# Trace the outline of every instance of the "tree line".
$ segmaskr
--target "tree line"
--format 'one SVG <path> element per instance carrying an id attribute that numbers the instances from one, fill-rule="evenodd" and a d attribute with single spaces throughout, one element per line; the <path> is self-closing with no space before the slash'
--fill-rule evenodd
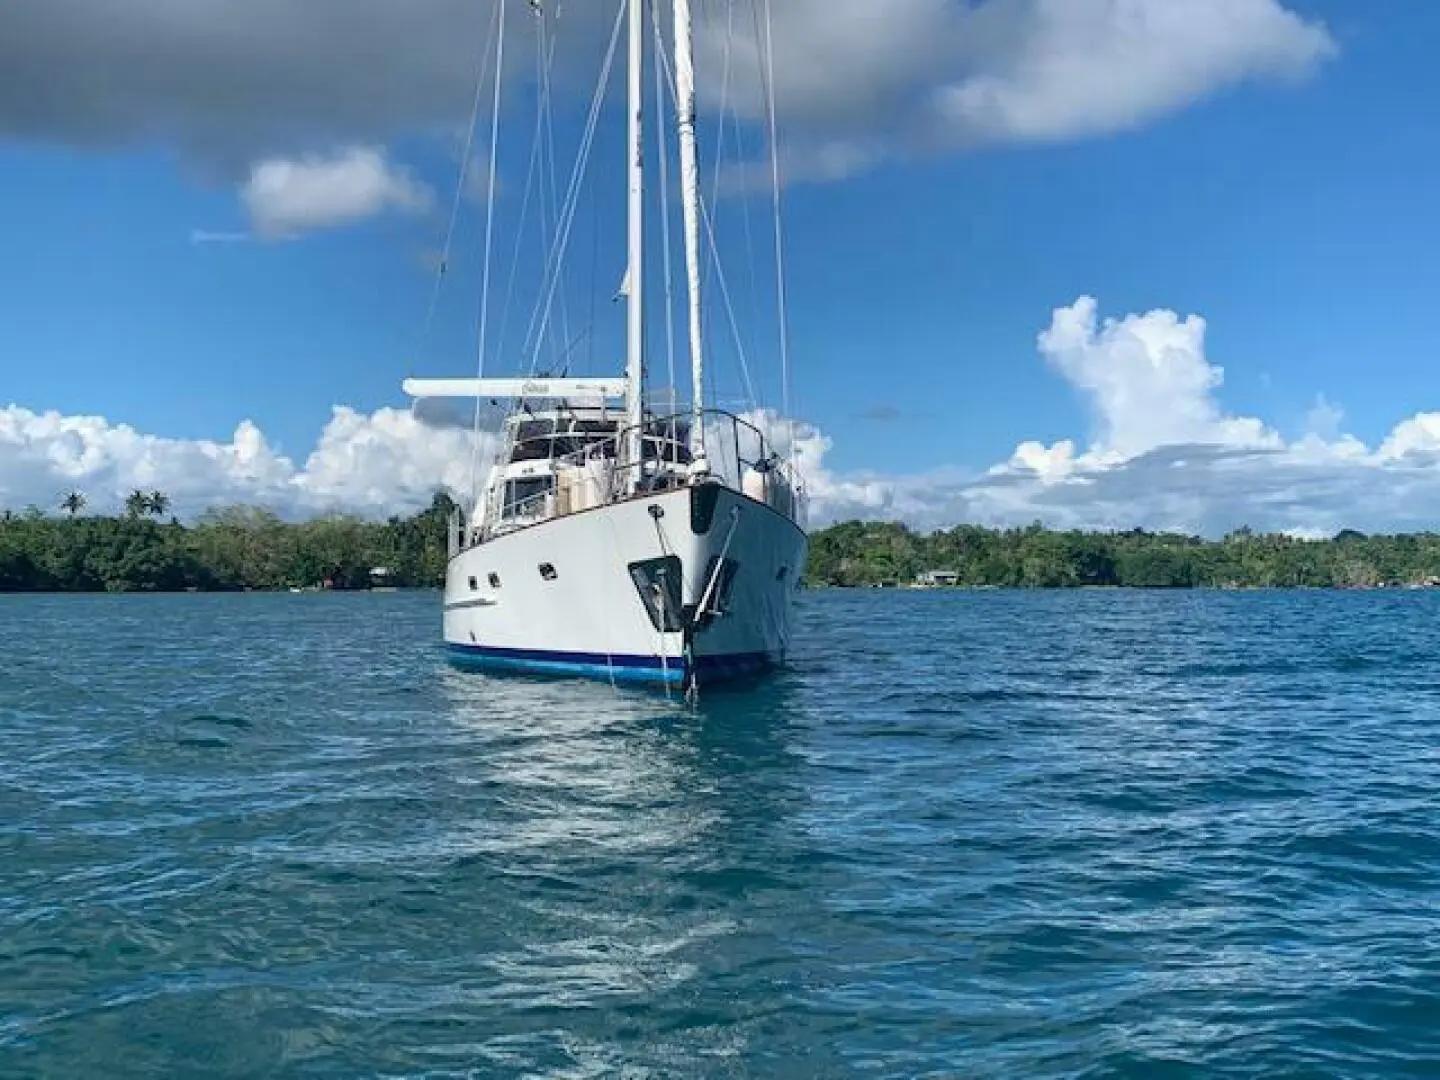
<path id="1" fill-rule="evenodd" d="M 935 571 L 950 572 L 959 586 L 1035 587 L 1268 588 L 1430 585 L 1440 583 L 1440 534 L 1369 535 L 1347 529 L 1327 539 L 1307 540 L 1280 534 L 1259 534 L 1243 527 L 1218 540 L 1137 529 L 1125 532 L 1053 531 L 1038 525 L 1002 530 L 966 525 L 925 535 L 894 523 L 847 522 L 813 534 L 807 579 L 812 585 L 857 587 L 910 584 L 920 575 Z"/>
<path id="2" fill-rule="evenodd" d="M 131 492 L 123 516 L 84 516 L 85 498 L 80 492 L 68 492 L 58 503 L 62 514 L 54 517 L 33 506 L 22 512 L 0 511 L 0 591 L 206 591 L 327 587 L 344 589 L 363 588 L 373 583 L 372 570 L 384 568 L 383 584 L 401 587 L 436 586 L 443 582 L 447 550 L 446 535 L 453 502 L 441 493 L 424 512 L 379 523 L 348 517 L 331 517 L 291 524 L 266 511 L 249 507 L 231 507 L 209 511 L 188 527 L 173 519 L 163 521 L 171 502 L 163 492 Z"/>
<path id="3" fill-rule="evenodd" d="M 384 585 L 433 588 L 443 583 L 447 553 L 446 531 L 455 503 L 443 492 L 421 513 L 377 523 L 341 516 L 290 524 L 259 508 L 233 507 L 210 511 L 188 526 L 169 518 L 170 500 L 164 493 L 136 491 L 127 500 L 123 516 L 89 516 L 81 492 L 67 492 L 53 515 L 34 507 L 22 512 L 0 511 L 0 591 L 158 591 L 368 587 L 375 568 L 385 568 Z M 1217 541 L 1170 533 L 1054 531 L 1038 526 L 1001 530 L 969 525 L 924 534 L 900 524 L 854 521 L 813 532 L 806 582 L 813 586 L 859 587 L 910 584 L 926 572 L 943 571 L 959 586 L 1036 587 L 1367 587 L 1440 583 L 1440 534 L 1368 536 L 1349 529 L 1323 541 L 1238 530 Z"/>

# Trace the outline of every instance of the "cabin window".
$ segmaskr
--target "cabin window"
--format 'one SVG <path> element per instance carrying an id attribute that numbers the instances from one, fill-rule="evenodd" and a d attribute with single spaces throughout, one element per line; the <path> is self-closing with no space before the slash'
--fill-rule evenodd
<path id="1" fill-rule="evenodd" d="M 489 573 L 488 578 L 490 588 L 497 589 L 501 587 L 501 580 L 499 574 L 493 571 Z"/>
<path id="2" fill-rule="evenodd" d="M 471 591 L 478 591 L 478 580 L 474 575 L 469 578 L 469 587 Z"/>
<path id="3" fill-rule="evenodd" d="M 657 631 L 675 633 L 683 631 L 682 610 L 682 566 L 679 557 L 671 555 L 630 564 L 628 570 L 652 624 Z"/>
<path id="4" fill-rule="evenodd" d="M 525 421 L 519 424 L 514 431 L 514 441 L 509 460 L 513 462 L 544 460 L 551 456 L 555 430 L 554 419 Z"/>
<path id="5" fill-rule="evenodd" d="M 667 463 L 679 465 L 689 465 L 693 459 L 686 441 L 689 432 L 681 431 L 672 432 L 667 430 L 658 432 L 653 428 L 644 436 L 644 454 L 647 461 L 658 460 Z"/>
<path id="6" fill-rule="evenodd" d="M 542 510 L 545 496 L 554 490 L 554 476 L 541 476 L 506 481 L 502 516 L 506 517 L 538 515 Z"/>
<path id="7" fill-rule="evenodd" d="M 609 420 L 557 419 L 552 418 L 522 422 L 514 430 L 514 441 L 508 460 L 512 462 L 538 461 L 578 454 L 598 444 L 606 444 L 601 456 L 613 457 L 617 422 Z"/>
<path id="8" fill-rule="evenodd" d="M 788 566 L 782 566 L 777 573 L 776 578 L 777 582 L 783 583 L 787 579 L 789 572 Z"/>
<path id="9" fill-rule="evenodd" d="M 547 563 L 543 563 L 539 565 L 539 572 L 542 578 L 547 581 L 554 581 L 559 576 L 553 564 Z"/>

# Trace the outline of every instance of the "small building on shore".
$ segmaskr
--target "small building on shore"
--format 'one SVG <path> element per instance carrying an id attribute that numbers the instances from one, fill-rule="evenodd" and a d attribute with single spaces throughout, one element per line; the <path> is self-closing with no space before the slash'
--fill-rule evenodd
<path id="1" fill-rule="evenodd" d="M 915 587 L 929 588 L 954 587 L 958 585 L 960 577 L 959 572 L 947 570 L 930 570 L 918 574 L 915 581 Z"/>

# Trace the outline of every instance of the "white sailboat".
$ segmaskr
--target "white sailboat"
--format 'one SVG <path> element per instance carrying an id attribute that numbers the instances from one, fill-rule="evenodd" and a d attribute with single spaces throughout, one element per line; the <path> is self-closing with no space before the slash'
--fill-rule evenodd
<path id="1" fill-rule="evenodd" d="M 508 399 L 500 453 L 453 529 L 443 601 L 443 637 L 453 663 L 489 671 L 579 676 L 687 689 L 763 671 L 784 662 L 792 640 L 792 602 L 802 577 L 808 550 L 803 483 L 787 445 L 777 452 L 758 423 L 706 404 L 700 194 L 690 0 L 672 0 L 670 46 L 679 155 L 692 397 L 688 410 L 654 409 L 647 400 L 645 329 L 646 162 L 642 73 L 651 29 L 658 55 L 663 38 L 645 0 L 629 0 L 616 19 L 628 14 L 628 160 L 627 361 L 623 374 L 606 377 L 407 379 L 403 389 L 414 398 Z"/>

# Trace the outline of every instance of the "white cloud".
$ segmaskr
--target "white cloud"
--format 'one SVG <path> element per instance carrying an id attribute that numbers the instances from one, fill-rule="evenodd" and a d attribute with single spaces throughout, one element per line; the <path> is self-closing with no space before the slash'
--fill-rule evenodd
<path id="1" fill-rule="evenodd" d="M 1224 416 L 1213 393 L 1223 382 L 1223 369 L 1210 363 L 1205 354 L 1206 321 L 1194 314 L 1182 320 L 1175 313 L 1163 310 L 1097 323 L 1097 302 L 1084 296 L 1071 307 L 1055 310 L 1051 326 L 1038 337 L 1041 356 L 1086 397 L 1098 429 L 1091 458 L 1129 459 L 1162 445 L 1194 443 L 1260 447 L 1277 447 L 1281 439 L 1259 420 Z"/>
<path id="2" fill-rule="evenodd" d="M 786 0 L 773 4 L 776 88 L 791 171 L 841 176 L 891 154 L 1104 135 L 1159 119 L 1219 91 L 1253 80 L 1292 80 L 1335 55 L 1336 45 L 1322 24 L 1297 15 L 1284 0 Z M 91 146 L 164 140 L 230 173 L 257 160 L 292 157 L 316 146 L 382 143 L 419 132 L 450 132 L 469 115 L 477 71 L 494 8 L 471 0 L 428 0 L 423 5 L 374 0 L 69 0 L 57 3 L 0 3 L 0 133 Z M 751 118 L 760 116 L 759 43 L 748 7 L 701 4 L 697 51 L 702 92 L 713 108 L 728 81 L 730 102 Z M 560 52 L 554 67 L 561 92 L 578 101 L 587 95 L 615 9 L 610 3 L 547 5 Z M 529 76 L 537 22 L 525 3 L 506 6 L 514 74 Z"/>
<path id="3" fill-rule="evenodd" d="M 1345 413 L 1342 407 L 1328 401 L 1322 393 L 1317 396 L 1315 404 L 1306 415 L 1306 434 L 1314 436 L 1322 441 L 1334 439 L 1340 435 L 1340 428 L 1345 419 Z"/>
<path id="4" fill-rule="evenodd" d="M 1307 434 L 1289 443 L 1260 419 L 1226 414 L 1217 397 L 1224 372 L 1205 355 L 1205 320 L 1164 310 L 1099 322 L 1096 301 L 1086 296 L 1057 311 L 1038 341 L 1041 356 L 1084 398 L 1095 429 L 1083 452 L 1074 441 L 1021 443 L 1008 460 L 978 477 L 937 474 L 868 479 L 864 499 L 852 499 L 843 480 L 836 481 L 823 470 L 816 508 L 818 518 L 897 516 L 929 528 L 969 521 L 1007 526 L 1039 519 L 1055 527 L 1112 528 L 1150 527 L 1214 535 L 1242 525 L 1311 536 L 1356 527 L 1370 530 L 1435 528 L 1440 519 L 1440 412 L 1422 412 L 1402 422 L 1374 449 L 1339 428 L 1344 414 L 1320 397 Z"/>
<path id="5" fill-rule="evenodd" d="M 796 0 L 777 8 L 774 33 L 776 100 L 785 121 L 785 167 L 792 176 L 822 180 L 847 175 L 896 152 L 913 153 L 997 144 L 1066 141 L 1127 131 L 1184 109 L 1207 97 L 1251 81 L 1294 82 L 1337 54 L 1337 44 L 1323 25 L 1297 15 L 1280 0 L 994 0 L 978 5 L 939 0 Z M 735 72 L 727 94 L 733 107 L 753 118 L 762 115 L 761 81 L 754 77 L 763 48 L 753 33 L 728 49 Z M 701 40 L 701 56 L 710 72 L 725 70 L 727 16 L 714 14 Z M 723 79 L 703 82 L 712 105 L 718 101 Z"/>
<path id="6" fill-rule="evenodd" d="M 1205 352 L 1205 321 L 1163 310 L 1100 321 L 1096 301 L 1084 297 L 1057 311 L 1037 342 L 1043 359 L 1081 394 L 1094 420 L 1090 441 L 1021 442 L 1007 460 L 985 471 L 944 468 L 909 476 L 841 472 L 828 463 L 834 441 L 817 427 L 761 411 L 746 415 L 782 453 L 792 447 L 808 481 L 812 524 L 857 517 L 899 519 L 927 529 L 967 522 L 1009 526 L 1040 520 L 1053 527 L 1170 529 L 1216 536 L 1241 525 L 1302 535 L 1332 534 L 1346 527 L 1368 531 L 1434 529 L 1440 520 L 1440 411 L 1420 412 L 1402 421 L 1374 448 L 1339 429 L 1340 414 L 1327 403 L 1325 421 L 1297 440 L 1286 441 L 1260 419 L 1228 414 L 1217 400 L 1223 373 Z M 114 509 L 133 487 L 166 490 L 185 515 L 219 503 L 255 503 L 292 515 L 343 510 L 375 517 L 424 507 L 437 487 L 461 495 L 469 489 L 473 442 L 466 426 L 440 411 L 419 414 L 385 408 L 369 415 L 337 407 L 308 459 L 300 466 L 274 449 L 256 425 L 243 421 L 228 443 L 161 438 L 101 418 L 40 413 L 13 406 L 0 411 L 0 506 L 55 505 L 68 488 L 83 489 L 95 509 Z"/>
<path id="7" fill-rule="evenodd" d="M 882 479 L 865 475 L 839 476 L 826 466 L 825 459 L 833 448 L 833 440 L 811 424 L 790 420 L 769 409 L 756 409 L 738 414 L 740 419 L 762 433 L 768 449 L 793 462 L 802 476 L 812 514 L 826 520 L 842 517 L 884 517 L 894 506 L 893 485 Z M 730 434 L 722 428 L 717 428 L 711 437 L 710 452 L 720 470 L 733 469 L 733 454 L 723 452 Z M 759 456 L 752 440 L 742 440 L 742 452 L 749 458 Z"/>
<path id="8" fill-rule="evenodd" d="M 1040 0 L 1024 4 L 1030 23 L 1027 31 L 1002 63 L 942 89 L 938 106 L 963 130 L 980 138 L 1051 140 L 1125 130 L 1251 78 L 1293 78 L 1305 74 L 1335 51 L 1326 30 L 1297 16 L 1272 0 Z"/>
<path id="9" fill-rule="evenodd" d="M 1440 462 L 1440 412 L 1420 413 L 1399 424 L 1379 448 L 1378 455 L 1383 461 L 1407 461 Z"/>
<path id="10" fill-rule="evenodd" d="M 92 511 L 116 510 L 133 488 L 160 489 L 171 496 L 177 513 L 188 516 L 213 506 L 235 503 L 262 505 L 291 517 L 338 511 L 377 517 L 427 506 L 435 490 L 443 488 L 458 496 L 468 491 L 474 441 L 468 429 L 427 425 L 406 410 L 382 409 L 368 416 L 339 406 L 321 434 L 315 450 L 301 466 L 275 450 L 254 422 L 242 421 L 229 442 L 175 439 L 146 434 L 97 416 L 64 416 L 54 412 L 38 413 L 13 405 L 0 410 L 0 505 L 54 507 L 65 490 L 78 489 L 86 493 Z M 482 434 L 482 449 L 490 443 Z"/>
<path id="11" fill-rule="evenodd" d="M 257 233 L 265 237 L 282 238 L 311 230 L 353 223 L 392 211 L 414 213 L 429 210 L 433 193 L 406 171 L 391 164 L 383 150 L 375 147 L 352 147 L 329 157 L 311 156 L 295 160 L 278 158 L 256 163 L 240 195 Z"/>

